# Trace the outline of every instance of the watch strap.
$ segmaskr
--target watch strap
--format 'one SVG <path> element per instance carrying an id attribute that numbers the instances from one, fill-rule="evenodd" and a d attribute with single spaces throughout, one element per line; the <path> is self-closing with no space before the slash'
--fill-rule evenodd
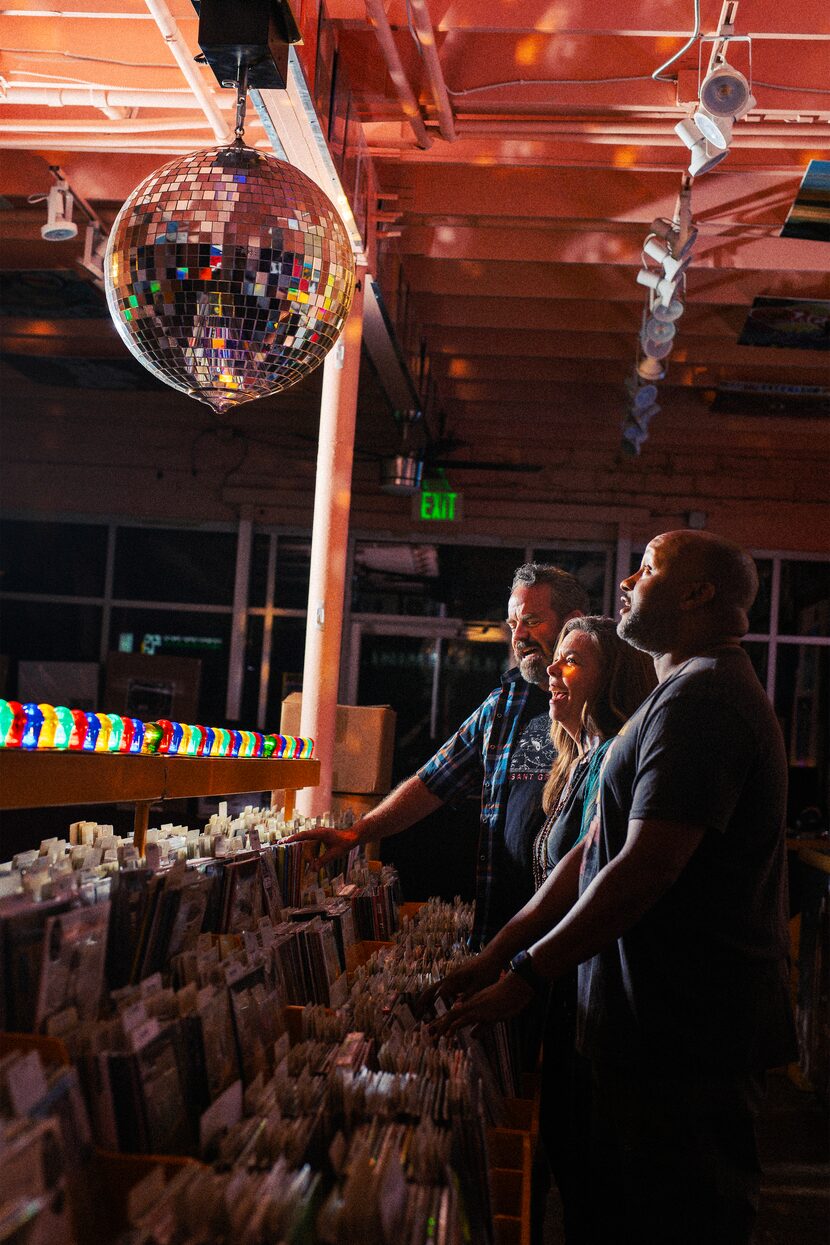
<path id="1" fill-rule="evenodd" d="M 546 984 L 545 979 L 538 973 L 533 964 L 532 958 L 528 950 L 521 950 L 509 962 L 508 968 L 525 982 L 537 994 Z"/>

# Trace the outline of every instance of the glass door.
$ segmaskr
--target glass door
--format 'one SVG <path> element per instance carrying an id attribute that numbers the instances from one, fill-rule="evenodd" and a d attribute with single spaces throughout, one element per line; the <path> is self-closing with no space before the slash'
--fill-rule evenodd
<path id="1" fill-rule="evenodd" d="M 394 777 L 396 781 L 411 774 L 444 742 L 497 684 L 509 660 L 509 650 L 503 628 L 497 625 L 470 626 L 457 619 L 413 617 L 353 617 L 346 698 L 350 704 L 389 704 L 397 713 Z"/>

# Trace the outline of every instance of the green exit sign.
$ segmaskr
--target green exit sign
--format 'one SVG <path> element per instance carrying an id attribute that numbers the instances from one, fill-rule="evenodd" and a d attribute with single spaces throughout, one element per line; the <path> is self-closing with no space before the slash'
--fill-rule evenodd
<path id="1" fill-rule="evenodd" d="M 413 500 L 413 517 L 425 521 L 451 522 L 460 520 L 462 516 L 462 497 L 459 492 L 446 489 L 431 489 L 425 486 L 419 494 L 415 494 Z"/>

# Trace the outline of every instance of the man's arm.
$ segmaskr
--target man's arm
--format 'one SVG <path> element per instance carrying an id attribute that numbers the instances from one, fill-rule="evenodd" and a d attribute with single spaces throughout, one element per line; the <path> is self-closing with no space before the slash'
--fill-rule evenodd
<path id="1" fill-rule="evenodd" d="M 382 839 L 401 832 L 442 806 L 444 800 L 433 794 L 416 773 L 407 779 L 391 792 L 374 808 L 361 817 L 354 827 L 359 833 L 359 842 Z"/>
<path id="2" fill-rule="evenodd" d="M 358 844 L 391 836 L 404 830 L 445 803 L 440 797 L 433 795 L 417 775 L 413 775 L 388 794 L 376 807 L 361 817 L 348 829 L 342 830 L 322 828 L 300 831 L 283 839 L 284 844 L 314 842 L 323 844 L 326 850 L 314 863 L 316 868 L 346 853 Z"/>
<path id="3" fill-rule="evenodd" d="M 696 851 L 706 831 L 704 826 L 656 820 L 631 820 L 628 826 L 626 841 L 620 853 L 603 867 L 560 923 L 530 948 L 534 967 L 543 976 L 555 979 L 610 946 L 640 920 L 672 886 Z"/>
<path id="4" fill-rule="evenodd" d="M 436 994 L 447 999 L 474 995 L 496 980 L 516 952 L 525 948 L 548 931 L 569 909 L 578 898 L 579 876 L 583 847 L 580 842 L 563 858 L 531 899 L 495 936 L 478 954 L 462 962 L 438 983 L 427 991 L 424 998 L 429 1003 Z"/>
<path id="5" fill-rule="evenodd" d="M 705 833 L 705 827 L 654 820 L 629 821 L 626 843 L 617 857 L 602 869 L 557 925 L 530 946 L 533 967 L 541 976 L 554 980 L 611 945 L 649 911 L 673 884 L 693 855 Z M 533 993 L 530 987 L 510 972 L 479 993 L 457 1004 L 434 1026 L 437 1033 L 450 1033 L 478 1022 L 494 1022 L 524 1009 Z M 578 845 L 565 857 L 546 883 L 564 899 L 565 886 L 556 887 L 554 880 L 561 866 L 568 866 L 564 876 L 570 876 L 571 858 L 582 851 L 585 843 Z M 522 948 L 510 943 L 511 955 Z M 553 910 L 554 902 L 549 894 L 547 902 Z M 544 886 L 534 899 L 543 897 Z"/>
<path id="6" fill-rule="evenodd" d="M 485 947 L 481 955 L 504 967 L 519 950 L 526 949 L 536 940 L 549 933 L 563 918 L 578 900 L 579 890 L 579 878 L 584 846 L 584 840 L 572 848 L 559 862 L 540 888 L 520 911 L 516 913 Z"/>

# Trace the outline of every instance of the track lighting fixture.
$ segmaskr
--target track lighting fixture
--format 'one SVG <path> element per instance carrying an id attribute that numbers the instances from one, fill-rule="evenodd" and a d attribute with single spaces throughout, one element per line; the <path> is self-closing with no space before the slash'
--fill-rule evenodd
<path id="1" fill-rule="evenodd" d="M 382 491 L 394 495 L 410 495 L 416 493 L 420 487 L 424 465 L 422 457 L 410 452 L 381 460 L 380 466 L 381 478 L 380 486 Z"/>
<path id="2" fill-rule="evenodd" d="M 654 236 L 650 236 L 646 241 L 643 248 L 643 253 L 656 261 L 662 266 L 664 275 L 671 281 L 675 280 L 679 273 L 685 270 L 691 258 L 689 252 L 690 248 L 686 249 L 683 254 L 676 256 L 665 242 Z"/>
<path id="3" fill-rule="evenodd" d="M 749 112 L 756 103 L 746 77 L 727 63 L 724 57 L 721 53 L 712 65 L 701 83 L 699 95 L 701 107 L 712 116 L 733 120 L 739 120 Z"/>
<path id="4" fill-rule="evenodd" d="M 732 119 L 709 114 L 700 105 L 693 115 L 693 122 L 711 147 L 724 151 L 728 150 L 732 135 Z"/>
<path id="5" fill-rule="evenodd" d="M 638 362 L 636 366 L 637 375 L 642 379 L 652 383 L 661 380 L 665 377 L 665 367 L 660 361 L 654 358 L 643 356 Z"/>
<path id="6" fill-rule="evenodd" d="M 103 266 L 107 243 L 107 238 L 99 224 L 88 223 L 86 227 L 84 239 L 84 252 L 83 257 L 79 262 L 93 277 L 96 283 L 103 287 L 104 271 Z"/>
<path id="7" fill-rule="evenodd" d="M 707 71 L 701 79 L 700 58 L 698 70 L 698 102 L 693 112 L 675 126 L 675 132 L 690 151 L 689 173 L 694 177 L 711 170 L 728 154 L 734 123 L 744 117 L 756 104 L 748 79 L 726 61 L 726 54 L 731 42 L 744 42 L 748 45 L 750 73 L 752 64 L 751 37 L 735 35 L 738 0 L 724 0 L 716 35 L 703 37 L 698 46 L 710 41 L 712 48 Z"/>
<path id="8" fill-rule="evenodd" d="M 674 127 L 675 132 L 689 149 L 691 154 L 689 166 L 689 173 L 694 177 L 712 169 L 728 154 L 728 150 L 712 146 L 707 140 L 704 134 L 691 118 L 686 118 Z"/>
<path id="9" fill-rule="evenodd" d="M 641 269 L 638 273 L 636 279 L 638 283 L 645 286 L 653 291 L 656 299 L 666 307 L 670 306 L 675 298 L 676 292 L 680 284 L 682 273 L 672 280 L 666 277 L 660 272 L 648 269 Z"/>
<path id="10" fill-rule="evenodd" d="M 639 455 L 643 445 L 648 438 L 650 422 L 659 412 L 661 408 L 655 402 L 649 406 L 640 410 L 631 410 L 625 420 L 622 432 L 622 449 L 633 456 Z"/>
<path id="11" fill-rule="evenodd" d="M 655 299 L 650 299 L 650 315 L 659 322 L 668 323 L 674 323 L 682 316 L 685 309 L 683 302 L 676 292 L 667 306 Z"/>
<path id="12" fill-rule="evenodd" d="M 47 208 L 47 222 L 41 228 L 41 235 L 44 240 L 58 242 L 70 240 L 78 235 L 78 227 L 72 220 L 74 198 L 65 180 L 59 179 L 49 190 L 46 196 Z"/>
<path id="13" fill-rule="evenodd" d="M 631 401 L 632 408 L 641 410 L 651 406 L 656 399 L 658 391 L 655 385 L 650 383 L 642 384 L 636 372 L 625 379 L 624 385 Z"/>

